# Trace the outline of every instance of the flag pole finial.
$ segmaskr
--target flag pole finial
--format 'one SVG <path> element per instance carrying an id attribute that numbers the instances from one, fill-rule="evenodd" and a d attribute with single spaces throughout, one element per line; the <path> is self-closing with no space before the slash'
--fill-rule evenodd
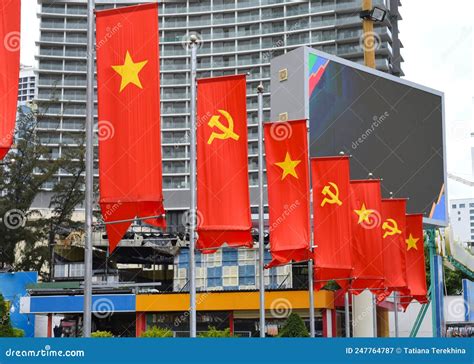
<path id="1" fill-rule="evenodd" d="M 197 43 L 198 39 L 196 35 L 195 34 L 191 34 L 189 38 L 190 43 L 193 44 Z"/>

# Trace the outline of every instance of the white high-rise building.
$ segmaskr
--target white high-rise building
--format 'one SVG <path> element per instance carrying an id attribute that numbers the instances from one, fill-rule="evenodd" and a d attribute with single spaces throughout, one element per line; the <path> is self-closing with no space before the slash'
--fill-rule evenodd
<path id="1" fill-rule="evenodd" d="M 30 102 L 35 98 L 36 84 L 36 74 L 34 68 L 30 66 L 21 65 L 20 68 L 19 82 L 18 93 L 18 105 L 26 105 L 26 103 Z"/>
<path id="2" fill-rule="evenodd" d="M 474 242 L 474 198 L 468 198 L 464 199 L 456 199 L 450 200 L 450 224 L 453 232 L 453 236 L 455 240 L 462 242 Z"/>
<path id="3" fill-rule="evenodd" d="M 198 77 L 207 77 L 247 73 L 249 176 L 252 201 L 257 201 L 257 85 L 262 81 L 264 88 L 264 118 L 269 119 L 270 59 L 305 44 L 363 64 L 363 50 L 361 46 L 362 23 L 359 14 L 361 7 L 361 0 L 308 0 L 304 1 L 270 0 L 229 0 L 175 1 L 159 2 L 161 77 L 161 93 L 163 168 L 163 184 L 170 228 L 176 228 L 180 223 L 179 215 L 189 207 L 189 140 L 190 56 L 184 44 L 191 34 L 196 33 L 202 42 L 198 52 Z M 39 134 L 42 142 L 49 146 L 51 156 L 60 157 L 67 148 L 75 148 L 79 136 L 83 134 L 86 108 L 86 64 L 87 0 L 39 0 L 40 36 L 38 43 L 38 103 L 50 100 L 43 116 L 38 117 Z M 397 75 L 402 75 L 400 50 L 401 44 L 398 38 L 399 0 L 374 0 L 373 5 L 387 9 L 389 13 L 383 23 L 375 23 L 375 31 L 380 42 L 376 52 L 377 69 Z M 101 9 L 139 3 L 131 0 L 96 0 L 96 8 Z M 36 202 L 41 207 L 48 203 L 46 192 Z M 54 186 L 55 179 L 43 185 L 45 192 Z M 69 178 L 62 170 L 57 178 Z"/>

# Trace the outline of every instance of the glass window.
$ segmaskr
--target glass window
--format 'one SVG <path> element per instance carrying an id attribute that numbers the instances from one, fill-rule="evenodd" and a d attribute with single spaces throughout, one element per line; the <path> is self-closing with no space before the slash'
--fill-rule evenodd
<path id="1" fill-rule="evenodd" d="M 255 285 L 255 265 L 241 265 L 243 266 L 239 266 L 239 285 Z"/>
<path id="2" fill-rule="evenodd" d="M 222 267 L 208 267 L 207 270 L 207 283 L 208 287 L 217 287 L 222 286 Z"/>
<path id="3" fill-rule="evenodd" d="M 456 204 L 453 204 L 452 207 L 454 210 L 456 208 Z"/>
<path id="4" fill-rule="evenodd" d="M 465 204 L 459 204 L 459 208 L 465 208 Z"/>

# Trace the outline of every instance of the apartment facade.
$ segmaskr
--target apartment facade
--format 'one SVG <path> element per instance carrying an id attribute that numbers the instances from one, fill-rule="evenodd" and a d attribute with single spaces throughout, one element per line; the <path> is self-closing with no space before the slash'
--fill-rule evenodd
<path id="1" fill-rule="evenodd" d="M 161 75 L 161 94 L 163 169 L 163 185 L 170 229 L 182 229 L 180 215 L 189 208 L 189 150 L 190 58 L 186 43 L 192 33 L 200 39 L 198 54 L 198 77 L 207 77 L 247 73 L 247 87 L 249 174 L 253 212 L 256 213 L 257 167 L 257 85 L 261 82 L 264 87 L 264 118 L 270 117 L 270 59 L 305 44 L 361 63 L 364 55 L 361 46 L 362 25 L 359 16 L 360 0 L 325 0 L 291 1 L 259 0 L 233 1 L 215 0 L 189 1 L 164 1 L 159 4 Z M 38 43 L 38 102 L 46 104 L 38 120 L 40 138 L 49 148 L 50 156 L 57 158 L 64 154 L 66 148 L 77 148 L 77 139 L 83 134 L 86 108 L 86 52 L 87 0 L 39 0 L 40 36 Z M 375 25 L 376 38 L 379 42 L 376 51 L 377 69 L 401 76 L 400 42 L 398 38 L 399 1 L 387 0 L 374 0 L 373 4 L 390 11 L 384 22 Z M 69 178 L 66 173 L 60 172 L 55 178 L 43 185 L 45 192 L 35 202 L 36 207 L 47 207 L 48 193 L 58 179 Z M 97 10 L 138 3 L 134 1 L 117 1 L 97 0 L 96 5 Z"/>

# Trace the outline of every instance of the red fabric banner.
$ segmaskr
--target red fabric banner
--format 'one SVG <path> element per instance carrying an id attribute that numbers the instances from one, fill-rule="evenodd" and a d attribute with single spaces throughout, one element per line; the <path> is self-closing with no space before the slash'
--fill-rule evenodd
<path id="1" fill-rule="evenodd" d="M 415 299 L 422 304 L 428 303 L 427 294 L 427 289 L 425 263 L 423 228 L 423 214 L 408 214 L 406 217 L 405 243 L 406 255 L 406 261 L 407 283 L 408 286 L 407 295 L 401 295 L 400 300 L 400 304 L 405 310 L 413 299 Z"/>
<path id="2" fill-rule="evenodd" d="M 158 41 L 158 10 L 157 3 L 119 8 L 111 10 L 97 11 L 96 38 L 98 83 L 99 145 L 99 164 L 100 204 L 103 218 L 107 222 L 153 216 L 159 216 L 145 221 L 158 227 L 165 227 L 162 186 L 161 138 L 160 119 L 160 83 Z M 111 251 L 113 251 L 132 222 L 121 223 L 108 224 L 106 228 Z"/>
<path id="3" fill-rule="evenodd" d="M 243 246 L 252 247 L 250 204 L 248 170 L 246 92 L 246 75 L 236 75 L 223 77 L 203 79 L 198 80 L 197 119 L 197 227 L 198 236 L 197 248 L 202 249 L 204 253 L 211 253 L 226 242 L 228 246 L 236 247 Z"/>
<path id="4" fill-rule="evenodd" d="M 344 291 L 349 287 L 352 268 L 351 253 L 351 214 L 350 191 L 350 163 L 348 155 L 331 157 L 311 158 L 314 228 L 314 250 L 315 290 L 321 289 L 329 280 L 335 280 Z"/>
<path id="5" fill-rule="evenodd" d="M 385 291 L 379 299 L 382 300 L 388 296 L 390 292 L 397 291 L 402 292 L 406 292 L 407 287 L 406 272 L 406 245 L 405 241 L 406 219 L 406 199 L 382 199 L 382 232 L 384 263 Z"/>
<path id="6" fill-rule="evenodd" d="M 0 0 L 0 160 L 2 160 L 8 152 L 12 144 L 14 135 L 17 107 L 20 60 L 20 32 L 21 4 L 20 0 Z"/>
<path id="7" fill-rule="evenodd" d="M 265 150 L 266 156 L 267 182 L 269 213 L 269 226 L 270 250 L 272 259 L 267 268 L 292 262 L 310 260 L 310 243 L 311 239 L 310 222 L 310 198 L 307 131 L 306 120 L 294 120 L 296 121 L 264 123 L 264 130 Z"/>
<path id="8" fill-rule="evenodd" d="M 381 225 L 381 191 L 380 180 L 357 180 L 350 183 L 351 198 L 352 242 L 352 255 L 353 267 L 351 288 L 356 295 L 360 293 L 365 289 L 369 289 L 374 293 L 381 293 L 384 287 L 384 270 L 383 249 Z"/>

